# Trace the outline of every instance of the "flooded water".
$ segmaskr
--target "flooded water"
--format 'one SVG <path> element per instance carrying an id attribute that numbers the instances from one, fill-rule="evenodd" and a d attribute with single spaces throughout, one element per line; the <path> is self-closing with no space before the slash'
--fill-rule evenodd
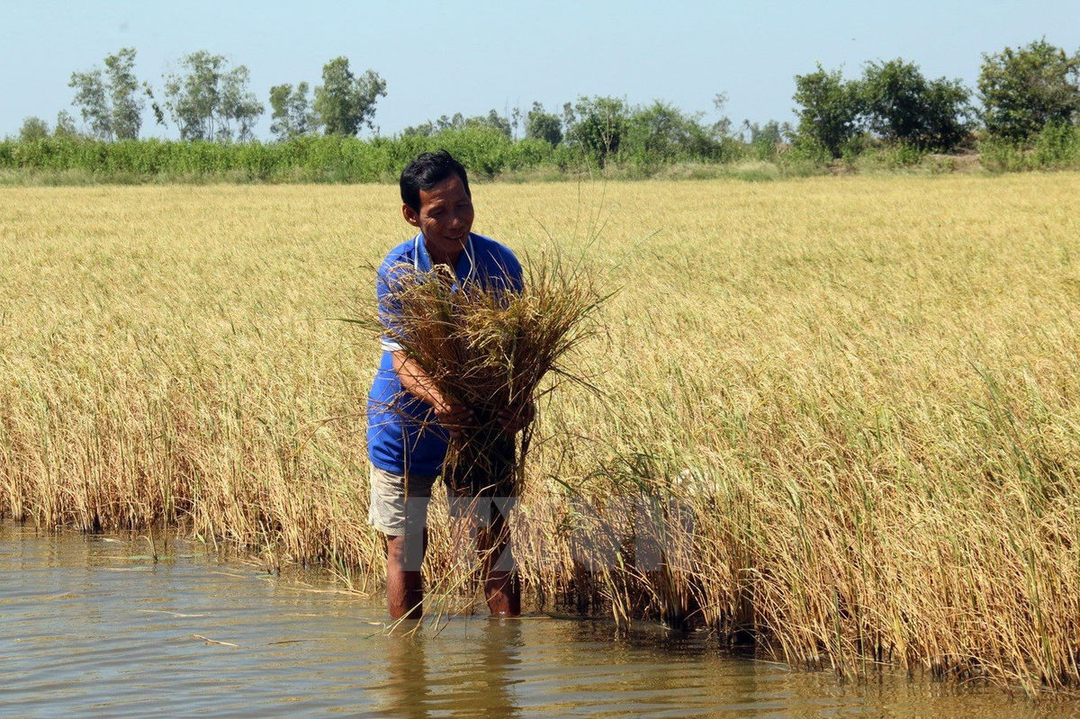
<path id="1" fill-rule="evenodd" d="M 511 621 L 472 617 L 452 618 L 440 631 L 414 636 L 387 635 L 381 623 L 387 618 L 381 602 L 340 594 L 328 580 L 308 587 L 293 579 L 276 578 L 242 563 L 223 563 L 200 552 L 198 545 L 170 544 L 170 557 L 153 564 L 146 539 L 115 539 L 70 533 L 41 534 L 20 525 L 0 523 L 0 717 L 93 716 L 317 716 L 332 715 L 398 717 L 468 716 L 813 717 L 974 716 L 1046 717 L 1080 715 L 1080 704 L 1064 701 L 1036 705 L 987 687 L 958 687 L 894 677 L 864 685 L 841 685 L 832 674 L 793 671 L 781 665 L 730 656 L 716 649 L 706 633 L 684 635 L 650 625 L 622 634 L 607 622 L 533 616 Z"/>

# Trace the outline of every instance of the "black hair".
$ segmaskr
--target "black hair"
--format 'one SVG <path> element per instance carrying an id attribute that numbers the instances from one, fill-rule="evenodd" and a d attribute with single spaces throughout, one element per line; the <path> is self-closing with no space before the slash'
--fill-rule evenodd
<path id="1" fill-rule="evenodd" d="M 401 196 L 404 203 L 416 212 L 420 212 L 420 190 L 429 190 L 454 174 L 460 178 L 467 195 L 471 196 L 465 168 L 443 148 L 436 153 L 422 153 L 404 169 L 399 180 Z"/>

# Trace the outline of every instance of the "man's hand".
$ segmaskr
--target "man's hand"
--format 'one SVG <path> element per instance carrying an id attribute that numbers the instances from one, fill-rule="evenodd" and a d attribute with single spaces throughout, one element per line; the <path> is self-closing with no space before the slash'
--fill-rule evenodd
<path id="1" fill-rule="evenodd" d="M 452 438 L 459 438 L 464 430 L 476 424 L 475 416 L 469 407 L 449 402 L 435 386 L 433 381 L 423 370 L 416 361 L 408 357 L 405 352 L 399 350 L 392 353 L 393 367 L 406 391 L 430 405 L 440 423 L 449 433 Z"/>
<path id="2" fill-rule="evenodd" d="M 440 423 L 448 432 L 452 439 L 458 439 L 466 429 L 475 426 L 476 422 L 473 411 L 467 406 L 447 402 L 437 391 L 433 391 L 432 406 Z"/>
<path id="3" fill-rule="evenodd" d="M 530 424 L 535 417 L 535 405 L 531 399 L 528 399 L 523 402 L 514 403 L 501 410 L 498 415 L 498 419 L 504 431 L 509 434 L 513 434 L 522 430 Z"/>

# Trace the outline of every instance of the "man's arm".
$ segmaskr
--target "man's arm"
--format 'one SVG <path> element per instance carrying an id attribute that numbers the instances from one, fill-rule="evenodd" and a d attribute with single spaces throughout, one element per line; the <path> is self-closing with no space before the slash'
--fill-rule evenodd
<path id="1" fill-rule="evenodd" d="M 400 380 L 405 391 L 431 406 L 439 421 L 453 437 L 458 436 L 463 428 L 475 424 L 475 418 L 471 409 L 466 406 L 449 402 L 436 387 L 432 379 L 413 358 L 409 358 L 405 350 L 396 350 L 391 353 L 394 370 Z"/>
<path id="2" fill-rule="evenodd" d="M 459 436 L 463 429 L 477 424 L 472 408 L 448 401 L 437 388 L 433 380 L 416 361 L 410 358 L 404 350 L 384 336 L 384 348 L 391 351 L 393 369 L 407 392 L 432 407 L 439 421 L 453 437 Z M 513 434 L 525 428 L 535 417 L 535 404 L 529 399 L 504 408 L 498 413 L 498 420 L 505 432 Z M 380 304 L 380 317 L 389 330 L 395 314 L 395 307 L 387 278 L 383 276 L 387 269 L 380 268 L 377 289 L 377 294 Z M 523 289 L 522 267 L 511 253 L 507 269 L 512 291 L 519 294 Z"/>
<path id="3" fill-rule="evenodd" d="M 432 407 L 439 421 L 449 432 L 452 437 L 457 437 L 463 429 L 475 425 L 475 415 L 469 407 L 449 402 L 435 386 L 431 378 L 414 359 L 409 358 L 403 350 L 392 351 L 393 368 L 406 391 Z M 516 433 L 532 422 L 535 416 L 535 405 L 529 400 L 505 408 L 499 412 L 498 419 L 505 432 L 512 434 Z"/>

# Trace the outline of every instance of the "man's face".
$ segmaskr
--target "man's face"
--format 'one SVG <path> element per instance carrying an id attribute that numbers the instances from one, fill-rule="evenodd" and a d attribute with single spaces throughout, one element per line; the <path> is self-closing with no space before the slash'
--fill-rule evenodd
<path id="1" fill-rule="evenodd" d="M 471 199 L 465 190 L 460 178 L 455 174 L 430 189 L 420 191 L 420 209 L 418 213 L 407 205 L 403 205 L 403 215 L 408 223 L 420 229 L 425 239 L 428 251 L 436 262 L 444 261 L 449 257 L 457 255 L 464 247 L 467 241 L 474 217 L 474 211 Z"/>

